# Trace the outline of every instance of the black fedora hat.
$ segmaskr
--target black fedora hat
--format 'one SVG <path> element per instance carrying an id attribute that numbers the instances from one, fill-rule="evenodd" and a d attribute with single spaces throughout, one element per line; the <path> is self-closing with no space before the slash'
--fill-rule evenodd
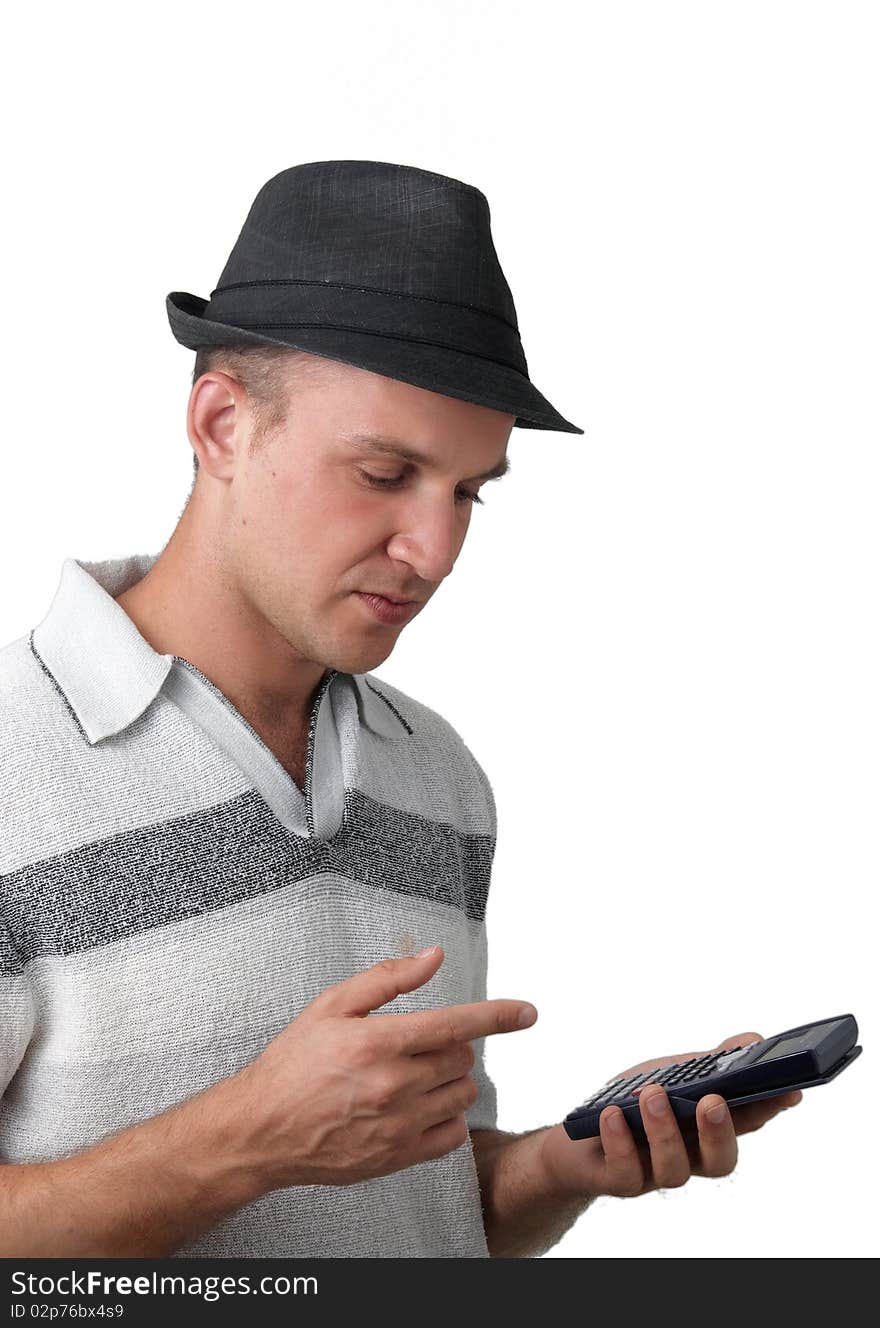
<path id="1" fill-rule="evenodd" d="M 281 171 L 260 188 L 210 300 L 177 290 L 166 296 L 167 315 L 176 340 L 192 350 L 208 346 L 271 345 L 294 348 L 359 367 L 436 392 L 515 415 L 515 426 L 582 434 L 584 430 L 564 419 L 530 381 L 513 299 L 494 249 L 487 198 L 477 187 L 420 168 L 384 162 L 334 160 L 301 164 Z"/>

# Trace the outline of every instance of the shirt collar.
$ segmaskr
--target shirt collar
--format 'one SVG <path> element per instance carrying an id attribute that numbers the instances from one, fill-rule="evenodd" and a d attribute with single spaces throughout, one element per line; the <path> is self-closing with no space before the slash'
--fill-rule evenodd
<path id="1" fill-rule="evenodd" d="M 64 559 L 57 591 L 46 615 L 30 634 L 30 645 L 39 663 L 51 676 L 88 742 L 92 745 L 125 729 L 147 709 L 162 687 L 174 661 L 174 655 L 155 652 L 114 597 L 142 579 L 160 555 L 142 554 L 95 562 L 71 558 Z M 413 730 L 367 674 L 336 674 L 331 686 L 341 678 L 350 677 L 358 692 L 361 712 L 369 727 L 383 736 L 397 740 Z"/>

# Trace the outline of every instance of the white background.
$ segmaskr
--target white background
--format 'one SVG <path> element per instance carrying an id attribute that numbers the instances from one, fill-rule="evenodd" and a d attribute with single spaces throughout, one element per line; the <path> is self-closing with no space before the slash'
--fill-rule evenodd
<path id="1" fill-rule="evenodd" d="M 489 198 L 496 249 L 513 292 L 532 381 L 586 436 L 513 430 L 510 477 L 485 491 L 454 573 L 376 673 L 447 716 L 487 770 L 498 801 L 499 835 L 489 907 L 489 995 L 530 998 L 540 1011 L 534 1028 L 487 1043 L 504 1130 L 525 1130 L 556 1121 L 615 1072 L 646 1057 L 711 1047 L 734 1032 L 774 1033 L 806 1021 L 854 1012 L 866 1052 L 846 1074 L 741 1143 L 735 1173 L 635 1200 L 601 1198 L 546 1257 L 869 1256 L 877 1170 L 877 1020 L 878 584 L 878 8 L 861 3 L 443 3 L 224 4 L 213 1 L 146 10 L 94 5 L 17 7 L 4 36 L 3 401 L 0 639 L 10 641 L 43 619 L 67 556 L 97 559 L 158 550 L 168 539 L 189 492 L 192 456 L 184 425 L 193 355 L 172 338 L 163 301 L 172 288 L 210 294 L 259 186 L 278 171 L 309 159 L 368 158 L 420 166 L 476 184 Z"/>

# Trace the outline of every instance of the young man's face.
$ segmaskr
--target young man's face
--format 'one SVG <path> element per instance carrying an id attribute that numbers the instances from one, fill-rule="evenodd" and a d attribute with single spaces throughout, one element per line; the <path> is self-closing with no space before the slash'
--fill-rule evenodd
<path id="1" fill-rule="evenodd" d="M 401 631 L 423 608 L 453 567 L 467 534 L 476 495 L 487 481 L 479 476 L 506 462 L 506 448 L 516 416 L 441 395 L 347 365 L 324 361 L 320 373 L 297 381 L 284 425 L 254 456 L 238 456 L 225 501 L 224 560 L 243 596 L 303 658 L 348 672 L 368 672 L 389 656 Z M 400 623 L 384 622 L 356 592 L 372 592 L 395 600 L 415 600 Z M 377 452 L 355 438 L 363 433 L 395 439 L 426 457 L 419 464 Z"/>

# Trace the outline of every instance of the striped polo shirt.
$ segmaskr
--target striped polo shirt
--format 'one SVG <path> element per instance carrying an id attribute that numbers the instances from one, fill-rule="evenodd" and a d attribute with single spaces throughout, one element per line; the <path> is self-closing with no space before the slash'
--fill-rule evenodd
<path id="1" fill-rule="evenodd" d="M 409 1012 L 486 999 L 485 913 L 496 834 L 496 807 L 486 775 L 455 729 L 437 713 L 372 675 L 326 670 L 312 708 L 303 792 L 227 697 L 187 659 L 155 652 L 114 598 L 146 575 L 158 554 L 102 561 L 64 560 L 54 600 L 39 625 L 0 651 L 0 1162 L 27 1163 L 61 1159 L 163 1111 L 244 1068 L 321 990 L 381 961 L 442 943 L 446 959 L 428 984 L 383 1006 L 382 1013 Z M 305 1185 L 273 1190 L 228 1215 L 207 1233 L 176 1251 L 176 1257 L 488 1257 L 471 1137 L 452 1152 L 392 1174 L 345 1186 Z M 471 1130 L 496 1126 L 496 1097 L 480 1039 L 473 1042 L 478 1098 L 465 1114 Z"/>

